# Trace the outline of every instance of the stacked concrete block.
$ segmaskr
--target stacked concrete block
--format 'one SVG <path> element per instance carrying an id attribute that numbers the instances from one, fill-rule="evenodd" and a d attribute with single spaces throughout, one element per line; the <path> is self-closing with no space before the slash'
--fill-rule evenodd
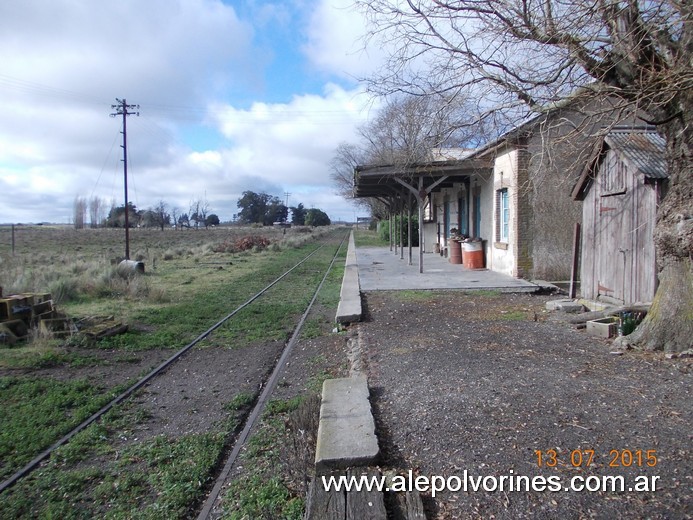
<path id="1" fill-rule="evenodd" d="M 55 319 L 55 311 L 52 298 L 50 293 L 21 293 L 0 298 L 0 344 L 12 345 L 27 336 L 29 328 L 33 326 L 40 326 L 44 321 Z"/>

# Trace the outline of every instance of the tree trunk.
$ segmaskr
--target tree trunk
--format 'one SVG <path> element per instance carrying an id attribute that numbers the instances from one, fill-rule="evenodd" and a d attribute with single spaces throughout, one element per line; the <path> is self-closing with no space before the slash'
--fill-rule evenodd
<path id="1" fill-rule="evenodd" d="M 684 107 L 679 117 L 665 127 L 662 133 L 666 137 L 669 173 L 669 188 L 658 211 L 655 233 L 655 245 L 657 253 L 659 287 L 647 317 L 628 339 L 629 344 L 649 350 L 663 350 L 669 353 L 677 353 L 693 348 L 693 176 L 691 160 L 693 125 L 691 118 L 690 94 L 680 106 Z"/>
<path id="2" fill-rule="evenodd" d="M 693 262 L 690 258 L 670 263 L 660 271 L 659 276 L 660 285 L 649 312 L 641 324 L 628 338 L 628 343 L 637 347 L 649 350 L 663 350 L 669 353 L 677 353 L 693 348 Z"/>

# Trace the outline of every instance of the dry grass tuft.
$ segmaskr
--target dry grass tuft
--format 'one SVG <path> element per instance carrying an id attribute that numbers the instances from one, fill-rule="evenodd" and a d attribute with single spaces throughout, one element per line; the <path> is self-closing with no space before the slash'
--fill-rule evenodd
<path id="1" fill-rule="evenodd" d="M 303 495 L 307 494 L 309 482 L 313 474 L 314 462 L 320 411 L 320 395 L 312 394 L 306 398 L 302 399 L 298 407 L 290 412 L 286 420 L 287 436 L 286 442 L 281 445 L 281 454 L 280 459 L 284 466 L 286 474 L 290 475 L 292 487 Z"/>

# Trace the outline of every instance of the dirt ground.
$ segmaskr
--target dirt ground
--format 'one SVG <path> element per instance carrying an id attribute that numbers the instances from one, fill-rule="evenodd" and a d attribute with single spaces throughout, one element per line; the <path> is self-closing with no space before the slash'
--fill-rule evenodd
<path id="1" fill-rule="evenodd" d="M 405 476 L 410 468 L 415 475 L 452 477 L 521 476 L 560 476 L 564 485 L 573 476 L 623 475 L 627 486 L 638 476 L 659 476 L 655 492 L 626 492 L 508 491 L 471 491 L 423 493 L 428 519 L 613 518 L 693 518 L 692 400 L 693 362 L 689 359 L 666 360 L 662 354 L 634 352 L 614 356 L 609 342 L 590 337 L 565 322 L 565 315 L 544 311 L 548 296 L 446 292 L 374 292 L 364 294 L 365 320 L 342 334 L 330 334 L 297 342 L 274 396 L 280 399 L 317 392 L 323 377 L 342 377 L 348 373 L 347 340 L 357 334 L 363 347 L 382 458 L 381 465 Z M 137 394 L 134 401 L 149 412 L 133 433 L 138 440 L 162 433 L 173 435 L 203 431 L 229 413 L 222 407 L 238 392 L 252 393 L 278 356 L 281 344 L 267 344 L 232 350 L 210 340 L 205 347 L 171 367 L 167 375 Z M 58 367 L 44 372 L 54 377 L 95 376 L 108 386 L 142 373 L 173 353 L 166 351 L 142 353 L 100 352 L 109 362 L 89 369 Z M 623 464 L 624 449 L 636 455 L 627 468 Z M 648 468 L 647 450 L 655 450 L 656 465 Z M 610 467 L 614 449 L 621 466 Z M 321 314 L 332 319 L 333 309 L 318 309 Z M 556 452 L 557 465 L 550 468 L 552 450 Z M 537 450 L 542 451 L 544 466 L 539 468 Z M 595 452 L 589 468 L 585 462 L 591 450 Z"/>
<path id="2" fill-rule="evenodd" d="M 559 476 L 564 488 L 572 476 L 623 476 L 626 487 L 633 485 L 637 476 L 658 476 L 656 491 L 639 492 L 510 491 L 506 480 L 505 490 L 442 492 L 433 498 L 430 492 L 422 494 L 429 518 L 445 519 L 452 518 L 693 518 L 692 399 L 693 365 L 690 359 L 666 360 L 662 354 L 630 351 L 616 356 L 608 341 L 591 337 L 567 324 L 562 313 L 546 313 L 544 303 L 552 297 L 514 294 L 496 295 L 438 291 L 422 298 L 405 293 L 375 292 L 365 294 L 366 318 L 357 331 L 365 347 L 374 411 L 384 466 L 405 475 L 410 468 L 415 475 L 456 477 L 517 476 Z M 539 467 L 537 450 L 541 451 L 543 467 Z M 594 451 L 590 466 L 586 459 Z"/>

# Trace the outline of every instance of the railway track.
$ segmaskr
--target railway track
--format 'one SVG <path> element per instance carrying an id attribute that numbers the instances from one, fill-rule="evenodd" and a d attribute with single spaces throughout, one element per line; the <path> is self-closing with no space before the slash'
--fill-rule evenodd
<path id="1" fill-rule="evenodd" d="M 333 234 L 298 262 L 213 325 L 121 393 L 98 411 L 77 426 L 0 484 L 0 494 L 11 488 L 34 471 L 59 448 L 68 443 L 77 435 L 91 425 L 98 422 L 108 412 L 136 396 L 140 402 L 147 400 L 146 393 L 156 386 L 161 379 L 167 377 L 176 377 L 174 373 L 196 366 L 193 357 L 197 351 L 202 354 L 204 349 L 194 348 L 212 337 L 217 330 L 231 322 L 238 314 L 252 306 L 262 306 L 273 290 L 278 290 L 282 284 L 300 285 L 300 269 L 319 270 L 323 273 L 319 284 L 313 288 L 305 288 L 313 291 L 309 303 L 296 323 L 290 338 L 283 347 L 280 354 L 275 356 L 270 352 L 264 356 L 274 357 L 273 370 L 262 373 L 255 372 L 249 375 L 248 384 L 261 389 L 239 433 L 237 428 L 232 442 L 228 442 L 225 450 L 226 458 L 223 464 L 216 464 L 221 468 L 205 501 L 199 509 L 198 520 L 210 518 L 224 482 L 228 480 L 230 470 L 272 394 L 285 364 L 295 343 L 298 339 L 306 319 L 349 234 L 339 232 L 339 236 Z M 335 248 L 328 265 L 311 264 L 318 254 L 326 248 L 331 251 Z M 190 395 L 186 395 L 183 399 L 190 400 Z M 225 396 L 221 395 L 218 399 L 223 400 Z M 204 374 L 210 377 L 216 377 L 211 374 Z M 233 365 L 233 359 L 228 362 Z"/>

